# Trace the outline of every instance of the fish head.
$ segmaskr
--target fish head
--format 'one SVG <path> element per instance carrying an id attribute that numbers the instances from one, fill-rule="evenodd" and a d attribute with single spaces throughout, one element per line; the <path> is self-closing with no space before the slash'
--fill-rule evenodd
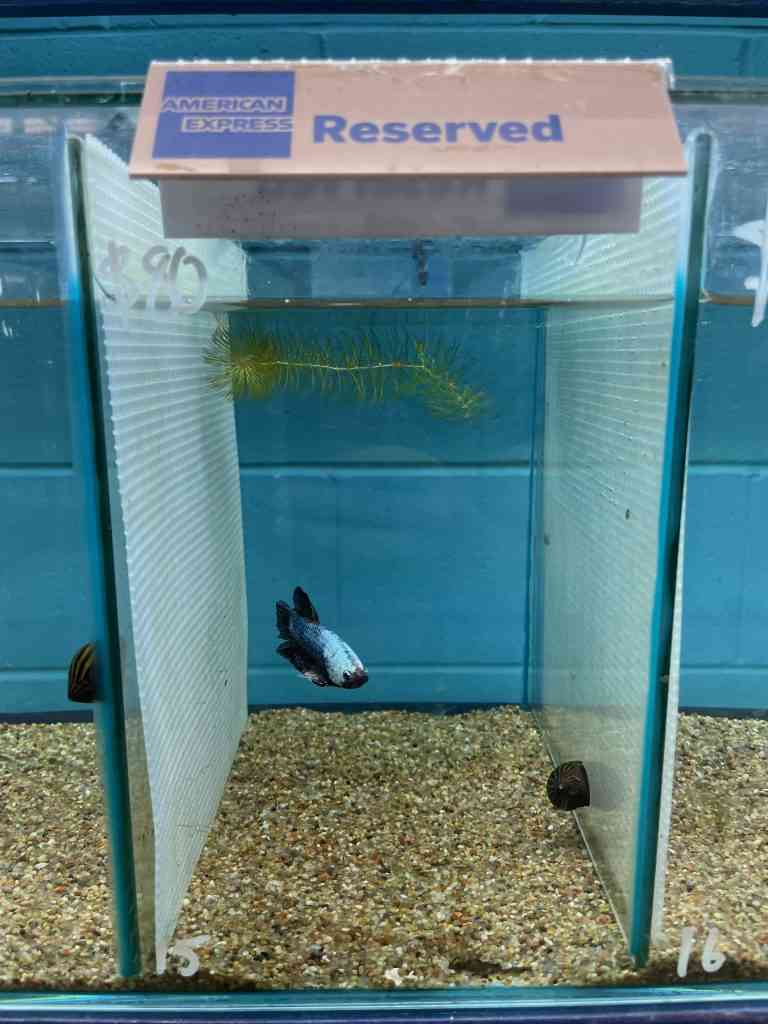
<path id="1" fill-rule="evenodd" d="M 368 676 L 362 667 L 350 672 L 345 672 L 343 675 L 342 687 L 347 689 L 358 688 L 365 684 L 368 680 Z"/>
<path id="2" fill-rule="evenodd" d="M 311 627 L 321 630 L 322 657 L 328 679 L 332 685 L 347 689 L 357 688 L 361 686 L 367 681 L 368 677 L 361 660 L 349 646 L 335 634 L 320 627 Z"/>

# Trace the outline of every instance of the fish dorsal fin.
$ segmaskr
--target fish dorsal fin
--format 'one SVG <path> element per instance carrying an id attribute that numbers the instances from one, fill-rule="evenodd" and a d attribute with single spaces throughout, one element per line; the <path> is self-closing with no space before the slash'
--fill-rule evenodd
<path id="1" fill-rule="evenodd" d="M 280 637 L 287 641 L 292 641 L 290 629 L 290 622 L 291 610 L 287 604 L 281 600 L 276 603 L 276 621 L 278 633 Z"/>
<path id="2" fill-rule="evenodd" d="M 319 624 L 319 616 L 308 595 L 300 587 L 296 587 L 293 594 L 294 610 L 308 621 Z"/>

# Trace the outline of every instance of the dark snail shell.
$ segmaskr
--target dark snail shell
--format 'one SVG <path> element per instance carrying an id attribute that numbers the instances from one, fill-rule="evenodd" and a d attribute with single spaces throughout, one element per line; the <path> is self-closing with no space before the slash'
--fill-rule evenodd
<path id="1" fill-rule="evenodd" d="M 84 703 L 91 703 L 95 701 L 97 688 L 96 671 L 96 649 L 94 643 L 88 643 L 81 647 L 75 654 L 70 663 L 68 674 L 68 699 L 73 702 Z"/>
<path id="2" fill-rule="evenodd" d="M 590 794 L 589 783 L 586 771 L 582 762 L 578 761 L 570 761 L 563 763 L 550 774 L 547 783 L 547 794 L 552 805 L 559 810 L 571 811 L 581 807 L 590 806 Z"/>

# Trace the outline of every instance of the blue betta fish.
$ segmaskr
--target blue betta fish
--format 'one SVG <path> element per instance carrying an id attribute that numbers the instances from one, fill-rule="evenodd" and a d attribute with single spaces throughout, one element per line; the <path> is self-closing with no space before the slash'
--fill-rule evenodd
<path id="1" fill-rule="evenodd" d="M 367 682 L 368 678 L 362 663 L 355 653 L 339 636 L 320 625 L 318 615 L 308 596 L 301 588 L 297 587 L 293 594 L 294 609 L 282 601 L 277 601 L 277 630 L 283 641 L 277 648 L 277 653 L 288 660 L 298 671 L 317 686 L 331 686 L 343 688 L 358 688 Z"/>

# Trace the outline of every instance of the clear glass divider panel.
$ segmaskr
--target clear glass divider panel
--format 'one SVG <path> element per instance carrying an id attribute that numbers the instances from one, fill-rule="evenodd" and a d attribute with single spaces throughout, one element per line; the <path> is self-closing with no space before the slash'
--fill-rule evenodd
<path id="1" fill-rule="evenodd" d="M 547 310 L 540 337 L 539 414 L 534 459 L 534 506 L 529 694 L 555 765 L 582 762 L 589 781 L 590 804 L 577 811 L 579 826 L 634 956 L 647 955 L 647 928 L 637 926 L 647 917 L 649 896 L 639 886 L 643 845 L 639 834 L 650 829 L 655 844 L 657 820 L 645 821 L 644 806 L 658 782 L 658 766 L 648 771 L 649 712 L 660 684 L 651 670 L 657 642 L 658 569 L 667 457 L 673 351 L 675 315 L 675 281 L 687 190 L 685 181 L 656 179 L 645 181 L 640 233 L 547 240 L 523 259 L 523 296 L 545 295 L 563 302 Z"/>
<path id="2" fill-rule="evenodd" d="M 246 286 L 243 253 L 230 243 L 168 243 L 163 236 L 159 200 L 155 187 L 129 181 L 126 164 L 90 135 L 82 146 L 83 187 L 104 407 L 101 412 L 110 474 L 110 512 L 115 565 L 132 810 L 144 957 L 161 972 L 186 890 L 217 809 L 246 718 L 246 663 L 247 629 L 241 504 L 233 408 L 208 388 L 208 368 L 201 357 L 215 328 L 215 317 L 201 310 L 209 289 L 239 298 Z"/>

